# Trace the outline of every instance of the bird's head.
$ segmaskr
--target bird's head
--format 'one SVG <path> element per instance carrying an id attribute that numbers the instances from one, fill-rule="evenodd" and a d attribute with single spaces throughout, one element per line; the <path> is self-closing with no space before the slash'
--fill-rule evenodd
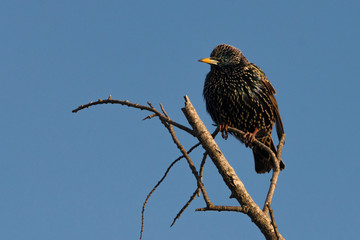
<path id="1" fill-rule="evenodd" d="M 213 66 L 224 67 L 242 64 L 247 64 L 248 62 L 247 60 L 240 50 L 230 45 L 222 44 L 215 47 L 210 56 L 210 58 L 204 58 L 197 61 L 207 63 Z"/>

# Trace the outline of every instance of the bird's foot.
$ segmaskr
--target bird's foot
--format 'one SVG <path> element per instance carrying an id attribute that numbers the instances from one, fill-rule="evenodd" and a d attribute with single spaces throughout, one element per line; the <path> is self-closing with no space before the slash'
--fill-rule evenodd
<path id="1" fill-rule="evenodd" d="M 243 137 L 244 137 L 246 141 L 245 143 L 246 147 L 252 146 L 251 145 L 251 144 L 254 140 L 256 135 L 259 130 L 259 129 L 256 128 L 253 133 L 248 132 L 243 135 Z"/>
<path id="2" fill-rule="evenodd" d="M 222 136 L 226 141 L 228 137 L 228 125 L 226 124 L 219 124 L 219 130 L 222 134 Z"/>

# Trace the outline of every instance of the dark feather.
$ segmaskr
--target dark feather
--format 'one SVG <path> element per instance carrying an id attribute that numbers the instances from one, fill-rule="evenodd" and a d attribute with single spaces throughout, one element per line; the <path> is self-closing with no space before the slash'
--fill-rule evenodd
<path id="1" fill-rule="evenodd" d="M 276 152 L 276 150 L 271 135 L 274 122 L 279 140 L 284 132 L 284 129 L 275 97 L 276 92 L 264 73 L 261 69 L 247 60 L 241 51 L 229 45 L 222 44 L 215 48 L 208 59 L 202 59 L 201 61 L 211 64 L 211 70 L 208 74 L 205 81 L 203 94 L 206 102 L 206 108 L 215 123 L 219 125 L 226 125 L 237 128 L 243 131 L 253 133 L 257 128 L 256 138 Z M 267 152 L 256 147 L 253 148 L 256 172 L 261 173 L 270 171 L 273 167 L 270 156 Z M 286 166 L 281 161 L 281 170 Z"/>

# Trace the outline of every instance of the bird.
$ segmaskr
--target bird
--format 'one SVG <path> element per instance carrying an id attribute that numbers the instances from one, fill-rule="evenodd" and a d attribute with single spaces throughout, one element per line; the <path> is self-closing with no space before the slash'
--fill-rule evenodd
<path id="1" fill-rule="evenodd" d="M 264 72 L 257 66 L 253 63 L 249 62 L 242 52 L 238 49 L 230 45 L 224 44 L 220 44 L 214 48 L 209 57 L 197 61 L 210 64 L 210 70 L 205 79 L 203 93 L 207 111 L 222 133 L 222 137 L 227 139 L 228 133 L 227 134 L 228 127 L 236 128 L 245 132 L 246 146 L 251 146 L 253 153 L 256 173 L 265 173 L 275 168 L 273 162 L 269 153 L 256 145 L 252 146 L 252 142 L 256 139 L 272 149 L 276 154 L 276 150 L 272 136 L 272 130 L 275 122 L 277 134 L 279 140 L 284 133 L 284 129 L 277 102 L 275 98 L 276 91 L 267 78 Z M 280 170 L 285 169 L 285 165 L 281 159 L 280 164 Z M 241 138 L 238 134 L 230 133 L 240 140 Z"/>

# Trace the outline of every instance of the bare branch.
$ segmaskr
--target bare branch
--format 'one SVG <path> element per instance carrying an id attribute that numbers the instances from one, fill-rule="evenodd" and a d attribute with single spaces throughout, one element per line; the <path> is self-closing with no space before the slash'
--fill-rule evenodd
<path id="1" fill-rule="evenodd" d="M 277 159 L 275 153 L 267 146 L 255 138 L 254 139 L 252 143 L 252 146 L 256 146 L 255 145 L 268 152 L 270 155 L 272 159 L 272 161 L 277 161 Z M 228 127 L 228 130 L 229 132 L 238 133 L 242 142 L 245 143 L 245 138 L 243 136 L 245 133 L 242 131 L 238 129 L 232 127 Z"/>
<path id="2" fill-rule="evenodd" d="M 146 199 L 143 204 L 142 211 L 142 222 L 141 227 L 140 240 L 142 239 L 143 232 L 144 226 L 144 218 L 145 208 L 148 201 L 150 197 L 157 188 L 163 181 L 166 177 L 168 173 L 175 163 L 176 163 L 184 157 L 183 155 L 181 156 L 180 156 L 171 163 L 167 169 L 163 176 L 153 188 L 147 196 Z M 197 143 L 186 152 L 189 154 L 196 148 L 201 144 L 199 143 Z M 175 223 L 175 220 L 174 221 Z"/>
<path id="3" fill-rule="evenodd" d="M 147 203 L 149 199 L 152 194 L 162 182 L 166 177 L 171 168 L 182 158 L 182 157 L 183 156 L 179 157 L 171 163 L 169 167 L 167 169 L 163 176 L 153 188 L 149 193 L 146 198 L 146 199 L 143 204 L 142 211 L 142 220 L 140 236 L 140 240 L 142 239 L 144 226 L 144 220 L 145 208 Z"/>
<path id="4" fill-rule="evenodd" d="M 198 186 L 194 193 L 192 195 L 188 202 L 187 202 L 179 212 L 173 221 L 171 225 L 171 227 L 173 226 L 177 219 L 179 219 L 181 215 L 195 198 L 197 194 L 199 196 L 200 196 L 201 190 L 199 186 Z M 202 183 L 202 179 L 204 167 L 206 160 L 207 155 L 206 151 L 203 155 L 203 158 L 201 163 L 200 166 L 199 174 L 200 180 Z M 217 128 L 212 135 L 213 137 L 214 139 L 215 137 L 219 131 L 219 129 Z M 200 145 L 200 143 L 199 143 L 195 145 L 196 147 Z M 188 155 L 190 152 L 191 151 L 188 151 Z"/>
<path id="5" fill-rule="evenodd" d="M 200 176 L 201 182 L 202 180 L 204 167 L 206 160 L 206 159 L 208 155 L 206 151 L 205 151 L 203 155 L 203 158 L 200 165 L 200 171 L 199 169 Z M 219 133 L 219 128 L 216 128 L 214 132 L 213 131 L 212 136 L 215 140 L 216 135 Z"/>
<path id="6" fill-rule="evenodd" d="M 164 115 L 169 118 L 169 117 L 164 108 L 162 104 L 160 102 L 160 107 Z"/>
<path id="7" fill-rule="evenodd" d="M 170 227 L 171 227 L 175 224 L 176 220 L 180 218 L 181 215 L 186 209 L 194 199 L 195 199 L 197 194 L 199 190 L 199 188 L 197 188 L 194 192 L 190 198 L 187 202 L 178 213 L 174 219 Z"/>
<path id="8" fill-rule="evenodd" d="M 258 146 L 269 153 L 274 163 L 273 175 L 263 212 L 253 200 L 246 190 L 243 184 L 225 158 L 218 147 L 214 139 L 219 130 L 217 128 L 212 137 L 197 114 L 188 97 L 185 95 L 185 108 L 182 109 L 193 130 L 176 122 L 172 121 L 161 104 L 160 105 L 162 113 L 155 109 L 150 102 L 146 103 L 150 106 L 145 106 L 137 104 L 131 103 L 129 101 L 113 100 L 110 94 L 109 99 L 98 99 L 98 101 L 79 106 L 78 108 L 73 110 L 74 113 L 94 105 L 103 104 L 119 104 L 138 109 L 149 111 L 153 113 L 144 119 L 150 119 L 157 116 L 165 127 L 167 128 L 173 140 L 177 147 L 183 155 L 177 159 L 169 166 L 161 180 L 155 186 L 148 195 L 144 203 L 142 211 L 142 223 L 140 240 L 142 237 L 144 222 L 144 213 L 146 204 L 149 198 L 152 194 L 165 178 L 172 166 L 183 157 L 187 160 L 189 166 L 197 182 L 197 189 L 192 195 L 190 199 L 180 211 L 175 218 L 172 225 L 179 219 L 182 213 L 196 197 L 197 194 L 201 191 L 207 206 L 196 210 L 197 211 L 228 211 L 241 212 L 247 214 L 258 227 L 264 235 L 266 239 L 276 239 L 281 240 L 285 239 L 279 233 L 274 220 L 273 212 L 270 206 L 280 170 L 280 164 L 281 154 L 285 139 L 285 135 L 282 136 L 279 144 L 277 153 L 274 153 L 271 149 L 255 139 L 252 145 Z M 210 200 L 202 182 L 203 170 L 207 155 L 209 155 L 229 189 L 230 189 L 234 198 L 239 202 L 240 206 L 215 206 Z M 183 130 L 196 137 L 201 142 L 194 146 L 187 152 L 177 138 L 173 126 Z M 189 155 L 190 151 L 201 144 L 206 151 L 201 162 L 199 172 L 197 170 Z M 237 133 L 242 137 L 245 133 L 237 129 L 229 127 L 227 131 Z M 268 209 L 270 212 L 270 219 L 267 214 Z M 241 140 L 245 143 L 245 138 Z"/>
<path id="9" fill-rule="evenodd" d="M 202 183 L 198 173 L 195 166 L 192 161 L 187 152 L 184 148 L 180 143 L 176 136 L 176 135 L 173 129 L 172 125 L 163 122 L 164 125 L 168 130 L 174 142 L 179 150 L 180 150 L 187 161 L 190 168 L 197 181 L 198 186 L 203 194 L 204 199 L 208 206 L 212 204 Z"/>
<path id="10" fill-rule="evenodd" d="M 199 172 L 199 176 L 202 183 L 203 178 L 203 174 L 204 168 L 206 161 L 206 159 L 208 155 L 206 151 L 205 151 L 203 155 L 203 158 L 201 162 Z M 198 191 L 198 196 L 200 196 L 200 191 Z M 200 190 L 199 188 L 198 190 Z"/>
<path id="11" fill-rule="evenodd" d="M 199 208 L 194 211 L 220 211 L 218 212 L 225 211 L 229 211 L 245 213 L 245 214 L 247 213 L 247 209 L 239 206 L 220 206 L 212 205 L 214 206 L 210 206 L 203 208 Z"/>
<path id="12" fill-rule="evenodd" d="M 214 140 L 197 114 L 188 97 L 185 95 L 185 108 L 182 109 L 188 121 L 193 128 L 196 137 L 197 137 L 217 168 L 227 186 L 231 190 L 232 194 L 237 200 L 243 208 L 247 208 L 248 210 L 247 214 L 251 219 L 258 227 L 267 239 L 275 239 L 276 237 L 275 232 L 270 220 L 267 216 L 258 206 L 253 200 L 249 194 L 246 190 L 243 184 L 236 174 L 234 170 L 224 157 L 219 148 Z M 282 237 L 279 239 L 283 239 Z"/>
<path id="13" fill-rule="evenodd" d="M 155 109 L 149 101 L 147 101 L 147 104 L 151 107 L 149 108 Z"/>
<path id="14" fill-rule="evenodd" d="M 276 186 L 280 171 L 280 165 L 279 167 L 280 162 L 282 149 L 285 142 L 285 134 L 283 134 L 281 138 L 279 143 L 278 148 L 277 154 L 275 159 L 273 159 L 274 163 L 276 167 L 277 168 L 273 169 L 272 177 L 270 181 L 270 184 L 268 192 L 264 205 L 263 210 L 265 214 L 267 214 L 269 209 L 268 208 L 271 204 L 272 200 L 275 190 Z"/>
<path id="15" fill-rule="evenodd" d="M 285 135 L 284 133 L 281 137 L 280 142 L 279 140 L 279 145 L 277 147 L 278 151 L 277 149 L 277 158 L 280 159 L 281 159 L 282 150 L 285 143 Z"/>
<path id="16" fill-rule="evenodd" d="M 265 150 L 271 155 L 271 159 L 273 162 L 274 167 L 267 196 L 264 205 L 263 209 L 264 213 L 268 214 L 267 204 L 271 204 L 272 198 L 274 194 L 276 186 L 280 171 L 280 162 L 282 149 L 285 141 L 285 134 L 283 134 L 281 138 L 278 146 L 278 150 L 276 154 L 268 147 L 264 144 L 259 141 L 255 138 L 252 144 L 252 145 L 256 145 Z M 228 131 L 237 133 L 241 137 L 245 134 L 244 132 L 238 129 L 230 127 L 228 127 Z M 245 139 L 241 138 L 242 142 L 245 143 Z"/>
<path id="17" fill-rule="evenodd" d="M 157 115 L 160 119 L 161 120 L 173 125 L 180 129 L 181 129 L 187 132 L 193 136 L 194 136 L 194 132 L 191 129 L 169 119 L 158 111 L 155 108 L 141 105 L 129 102 L 128 100 L 124 101 L 120 100 L 114 100 L 110 97 L 107 99 L 99 99 L 95 102 L 91 102 L 87 104 L 81 105 L 77 108 L 71 111 L 74 113 L 76 113 L 79 111 L 86 108 L 100 104 L 117 104 L 124 105 L 129 107 L 136 108 L 142 110 L 146 110 L 152 112 Z M 148 119 L 148 116 L 147 118 L 144 119 Z"/>
<path id="18" fill-rule="evenodd" d="M 198 184 L 197 190 L 196 188 L 195 192 L 194 192 L 191 197 L 183 207 L 178 213 L 174 219 L 171 225 L 171 227 L 173 226 L 177 219 L 179 219 L 181 215 L 195 198 L 197 194 L 200 198 L 201 189 Z M 199 176 L 201 183 L 202 181 L 202 176 L 205 162 L 207 155 L 207 154 L 205 151 L 203 159 L 200 166 Z M 199 144 L 200 146 L 200 143 Z"/>
<path id="19" fill-rule="evenodd" d="M 270 205 L 271 204 L 267 204 L 267 208 L 269 209 L 271 220 L 271 222 L 274 228 L 276 234 L 277 240 L 281 239 L 280 238 L 280 234 L 279 234 L 277 226 L 275 222 L 273 211 Z"/>
<path id="20" fill-rule="evenodd" d="M 142 120 L 152 119 L 154 117 L 158 115 L 154 114 L 156 113 L 149 115 L 143 119 Z"/>
<path id="21" fill-rule="evenodd" d="M 202 183 L 203 178 L 203 174 L 204 168 L 206 161 L 206 159 L 208 155 L 206 151 L 205 151 L 203 155 L 203 158 L 201 162 L 199 172 L 199 176 L 201 180 Z M 216 135 L 219 133 L 219 128 L 216 128 L 214 132 L 213 131 L 212 136 L 215 140 Z M 200 196 L 200 190 L 198 187 L 198 196 Z"/>

